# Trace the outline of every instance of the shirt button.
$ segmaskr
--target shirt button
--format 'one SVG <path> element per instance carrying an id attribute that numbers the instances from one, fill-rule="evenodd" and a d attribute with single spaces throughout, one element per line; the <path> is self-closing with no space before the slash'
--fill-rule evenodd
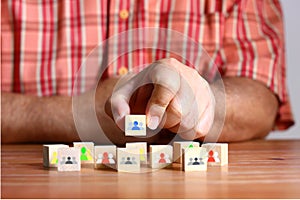
<path id="1" fill-rule="evenodd" d="M 121 19 L 126 19 L 129 17 L 129 13 L 128 10 L 124 9 L 120 11 L 119 15 Z"/>
<path id="2" fill-rule="evenodd" d="M 120 75 L 124 75 L 128 73 L 128 69 L 124 66 L 123 66 L 118 70 L 119 74 Z"/>

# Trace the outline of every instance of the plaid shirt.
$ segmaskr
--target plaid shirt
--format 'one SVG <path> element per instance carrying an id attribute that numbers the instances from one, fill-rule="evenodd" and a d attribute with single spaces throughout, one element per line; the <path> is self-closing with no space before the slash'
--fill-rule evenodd
<path id="1" fill-rule="evenodd" d="M 1 22 L 2 28 L 1 37 L 2 43 L 1 54 L 2 58 L 1 77 L 2 91 L 32 94 L 40 96 L 63 95 L 72 95 L 76 74 L 82 63 L 89 53 L 101 42 L 124 31 L 137 28 L 152 27 L 158 27 L 176 31 L 200 43 L 217 66 L 222 76 L 236 76 L 250 78 L 261 82 L 277 95 L 280 101 L 280 107 L 276 124 L 278 129 L 285 129 L 293 123 L 289 100 L 286 87 L 284 34 L 281 4 L 276 0 L 109 0 L 6 0 L 1 2 L 2 17 Z M 172 42 L 172 37 L 168 37 L 168 32 L 164 35 L 157 31 L 149 38 L 142 38 L 152 40 L 154 45 L 165 44 L 166 49 L 162 50 L 158 48 L 137 50 L 120 56 L 114 62 L 110 63 L 105 75 L 110 76 L 123 74 L 134 70 L 136 66 L 143 66 L 161 58 L 172 57 L 168 52 L 168 48 Z M 124 41 L 117 41 L 117 45 L 109 45 L 110 52 L 117 54 L 123 51 L 131 52 L 133 47 L 129 43 L 139 36 L 125 33 Z M 180 48 L 185 50 L 183 54 L 188 56 L 191 52 L 186 42 L 182 42 Z M 99 49 L 99 65 L 103 60 L 103 49 Z M 87 78 L 79 79 L 79 84 L 85 85 Z M 182 62 L 193 67 L 185 59 L 181 58 Z M 88 73 L 81 75 L 88 77 L 93 75 Z M 88 68 L 84 64 L 82 68 Z"/>

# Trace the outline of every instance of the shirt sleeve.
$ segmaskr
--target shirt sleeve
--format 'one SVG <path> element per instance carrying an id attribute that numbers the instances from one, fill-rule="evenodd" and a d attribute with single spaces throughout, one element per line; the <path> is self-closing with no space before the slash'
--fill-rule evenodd
<path id="1" fill-rule="evenodd" d="M 293 116 L 291 110 L 290 102 L 286 84 L 286 73 L 285 50 L 283 15 L 281 6 L 279 0 L 241 0 L 228 10 L 225 20 L 223 48 L 222 49 L 225 60 L 223 67 L 224 76 L 229 76 L 246 77 L 261 82 L 267 87 L 278 97 L 280 104 L 274 129 L 282 130 L 286 129 L 294 124 Z"/>

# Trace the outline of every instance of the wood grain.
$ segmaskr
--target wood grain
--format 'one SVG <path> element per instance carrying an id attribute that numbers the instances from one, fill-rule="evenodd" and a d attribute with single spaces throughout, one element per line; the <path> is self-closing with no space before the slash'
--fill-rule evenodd
<path id="1" fill-rule="evenodd" d="M 180 164 L 174 164 L 172 169 L 166 169 L 151 173 L 132 174 L 130 173 L 118 173 L 114 171 L 102 170 L 94 170 L 92 165 L 90 168 L 82 168 L 82 172 L 59 172 L 54 169 L 47 169 L 43 167 L 42 150 L 42 145 L 2 145 L 1 158 L 2 158 L 1 189 L 1 197 L 4 198 L 300 198 L 300 141 L 269 141 L 259 140 L 242 143 L 234 143 L 229 145 L 229 165 L 224 167 L 208 167 L 208 172 L 186 172 L 180 171 Z"/>

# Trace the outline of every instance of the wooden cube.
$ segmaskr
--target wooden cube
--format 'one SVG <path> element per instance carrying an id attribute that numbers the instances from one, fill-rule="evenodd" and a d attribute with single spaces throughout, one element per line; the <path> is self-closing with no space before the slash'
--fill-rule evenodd
<path id="1" fill-rule="evenodd" d="M 203 144 L 202 147 L 206 148 L 208 160 L 207 159 L 208 166 L 223 166 L 228 164 L 228 144 L 226 143 L 205 143 L 207 144 Z"/>
<path id="2" fill-rule="evenodd" d="M 147 164 L 147 143 L 145 142 L 134 142 L 132 143 L 126 143 L 126 148 L 129 149 L 138 149 L 140 156 L 140 160 L 141 164 Z"/>
<path id="3" fill-rule="evenodd" d="M 195 147 L 191 148 L 186 148 L 182 149 L 183 154 L 182 159 L 183 160 L 182 167 L 183 171 L 207 171 L 207 162 L 206 149 L 202 147 Z"/>
<path id="4" fill-rule="evenodd" d="M 58 162 L 57 151 L 60 148 L 65 147 L 69 147 L 68 145 L 60 144 L 51 144 L 47 145 L 43 145 L 43 165 L 46 167 L 57 167 Z"/>
<path id="5" fill-rule="evenodd" d="M 77 148 L 71 147 L 73 148 L 68 147 L 68 148 L 63 147 L 58 149 L 58 171 L 80 171 L 81 169 L 80 150 Z"/>
<path id="6" fill-rule="evenodd" d="M 182 163 L 182 153 L 183 155 L 182 149 L 184 149 L 190 147 L 199 147 L 200 145 L 200 143 L 199 142 L 187 141 L 175 141 L 173 144 L 173 161 L 177 163 Z"/>
<path id="7" fill-rule="evenodd" d="M 94 166 L 96 169 L 107 168 L 107 167 L 114 168 L 116 167 L 116 146 L 114 145 L 99 145 L 101 146 L 96 146 L 94 147 L 94 151 L 95 155 L 94 156 L 95 164 Z"/>
<path id="8" fill-rule="evenodd" d="M 92 142 L 73 142 L 74 147 L 79 149 L 80 151 L 80 155 L 81 163 L 84 164 L 88 163 L 89 164 L 94 164 L 94 143 Z"/>
<path id="9" fill-rule="evenodd" d="M 162 168 L 169 167 L 172 165 L 173 157 L 173 147 L 170 145 L 150 145 L 150 164 L 151 168 L 157 169 Z"/>
<path id="10" fill-rule="evenodd" d="M 125 135 L 128 136 L 146 136 L 146 115 L 126 115 L 125 118 Z"/>
<path id="11" fill-rule="evenodd" d="M 118 148 L 117 148 L 117 170 L 120 172 L 140 172 L 140 157 L 139 150 L 137 149 Z"/>

